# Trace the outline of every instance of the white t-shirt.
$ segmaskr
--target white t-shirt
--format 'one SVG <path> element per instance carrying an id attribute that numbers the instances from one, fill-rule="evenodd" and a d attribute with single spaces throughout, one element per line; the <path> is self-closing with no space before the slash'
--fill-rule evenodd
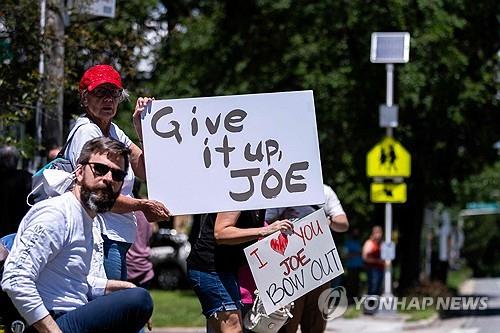
<path id="1" fill-rule="evenodd" d="M 10 253 L 5 262 L 2 284 L 2 288 L 10 297 L 18 311 L 27 321 L 30 325 L 49 314 L 48 310 L 61 311 L 71 311 L 87 303 L 88 299 L 103 294 L 104 289 L 94 290 L 87 279 L 89 273 L 93 246 L 92 227 L 93 220 L 87 213 L 73 193 L 67 192 L 60 196 L 42 201 L 33 206 L 21 222 Z"/>
<path id="2" fill-rule="evenodd" d="M 326 215 L 331 217 L 335 217 L 339 215 L 345 215 L 345 213 L 341 204 L 336 194 L 330 186 L 326 185 L 324 185 L 325 205 L 324 203 L 323 208 L 325 211 Z"/>
<path id="3" fill-rule="evenodd" d="M 313 206 L 307 205 L 305 206 L 288 207 L 280 208 L 276 208 L 266 209 L 266 216 L 265 220 L 269 222 L 273 222 L 279 219 L 299 219 L 304 217 L 312 213 L 316 210 Z M 346 215 L 339 200 L 337 196 L 331 187 L 327 185 L 324 185 L 325 204 L 318 206 L 323 208 L 327 216 L 334 217 L 340 215 Z"/>
<path id="4" fill-rule="evenodd" d="M 99 214 L 96 218 L 99 223 L 100 231 L 109 238 L 115 241 L 133 243 L 135 238 L 136 230 L 136 220 L 135 216 L 132 212 L 128 213 L 118 214 L 110 212 Z M 98 126 L 86 117 L 79 117 L 68 136 L 69 139 L 76 130 L 71 142 L 65 152 L 65 157 L 70 160 L 74 167 L 77 165 L 77 161 L 84 144 L 91 139 L 104 136 L 102 132 Z M 110 133 L 110 137 L 114 138 L 123 143 L 128 147 L 133 143 L 124 132 L 115 124 L 111 122 Z M 132 192 L 135 176 L 129 163 L 128 173 L 125 178 L 121 192 L 122 195 L 132 197 Z"/>

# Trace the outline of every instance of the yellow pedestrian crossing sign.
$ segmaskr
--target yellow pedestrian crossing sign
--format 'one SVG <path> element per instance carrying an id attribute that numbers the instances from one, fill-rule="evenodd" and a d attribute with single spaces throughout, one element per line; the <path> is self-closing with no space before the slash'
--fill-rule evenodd
<path id="1" fill-rule="evenodd" d="M 378 203 L 402 203 L 406 202 L 407 196 L 407 188 L 405 183 L 372 183 L 370 187 L 370 196 L 371 202 Z"/>
<path id="2" fill-rule="evenodd" d="M 367 177 L 409 177 L 411 172 L 410 170 L 411 166 L 411 157 L 407 150 L 397 141 L 391 137 L 386 137 L 372 148 L 367 155 Z"/>

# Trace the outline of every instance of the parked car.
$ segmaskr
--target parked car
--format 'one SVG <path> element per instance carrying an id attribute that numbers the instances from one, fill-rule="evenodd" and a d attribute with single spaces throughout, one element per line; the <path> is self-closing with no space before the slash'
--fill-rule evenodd
<path id="1" fill-rule="evenodd" d="M 186 260 L 190 252 L 191 247 L 186 234 L 178 232 L 174 229 L 164 228 L 160 228 L 153 236 L 151 242 L 151 260 L 155 274 L 153 285 L 158 288 L 168 290 L 172 290 L 187 287 L 187 271 Z"/>

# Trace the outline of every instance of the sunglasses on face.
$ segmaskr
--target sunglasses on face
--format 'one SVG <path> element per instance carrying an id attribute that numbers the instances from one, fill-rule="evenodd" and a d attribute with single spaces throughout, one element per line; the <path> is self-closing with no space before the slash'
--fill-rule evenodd
<path id="1" fill-rule="evenodd" d="M 127 174 L 125 171 L 119 169 L 115 169 L 108 166 L 104 164 L 95 162 L 90 162 L 86 163 L 82 163 L 85 165 L 89 165 L 91 169 L 95 176 L 101 177 L 107 175 L 111 170 L 112 179 L 115 181 L 119 182 L 123 181 Z"/>
<path id="2" fill-rule="evenodd" d="M 101 88 L 97 87 L 89 93 L 96 97 L 101 98 L 109 95 L 110 96 L 113 98 L 118 98 L 122 96 L 122 89 L 115 89 Z"/>

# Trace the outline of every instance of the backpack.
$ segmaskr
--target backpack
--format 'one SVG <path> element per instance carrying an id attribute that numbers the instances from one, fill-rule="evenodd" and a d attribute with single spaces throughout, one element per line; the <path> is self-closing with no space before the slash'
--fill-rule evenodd
<path id="1" fill-rule="evenodd" d="M 51 197 L 60 195 L 69 190 L 75 179 L 74 172 L 75 167 L 70 161 L 64 157 L 65 152 L 72 140 L 78 129 L 85 124 L 80 124 L 73 132 L 60 151 L 55 159 L 49 162 L 45 165 L 32 176 L 32 190 L 28 195 L 26 201 L 29 206 L 32 206 L 36 203 Z"/>

